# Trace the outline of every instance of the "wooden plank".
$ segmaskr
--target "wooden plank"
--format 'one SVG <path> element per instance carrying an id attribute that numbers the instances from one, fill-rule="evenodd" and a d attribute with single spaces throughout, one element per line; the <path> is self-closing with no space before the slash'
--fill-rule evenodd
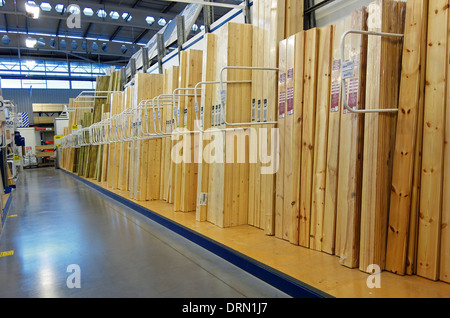
<path id="1" fill-rule="evenodd" d="M 285 27 L 285 37 L 287 38 L 303 30 L 303 19 L 304 5 L 304 1 L 300 0 L 286 0 Z"/>
<path id="2" fill-rule="evenodd" d="M 266 171 L 262 176 L 262 181 L 263 189 L 262 194 L 263 204 L 262 209 L 264 217 L 263 224 L 263 228 L 266 235 L 274 235 L 275 219 L 275 175 L 277 167 L 274 164 L 277 149 L 274 146 L 278 137 L 274 132 L 274 125 L 264 125 L 264 128 L 267 128 L 267 148 L 272 158 L 268 168 L 264 166 L 265 170 L 269 169 L 268 174 Z M 266 66 L 274 68 L 278 66 L 278 46 L 280 41 L 285 38 L 285 0 L 271 0 L 268 5 L 268 16 L 269 20 L 268 33 L 268 54 L 265 60 Z M 271 122 L 276 121 L 277 115 L 277 78 L 276 73 L 272 71 L 266 72 L 267 92 L 267 102 L 264 103 L 264 122 Z"/>
<path id="3" fill-rule="evenodd" d="M 322 251 L 331 254 L 335 253 L 336 220 L 337 198 L 337 192 L 338 176 L 340 129 L 341 107 L 341 60 L 340 43 L 345 27 L 345 19 L 336 23 L 333 34 L 333 57 L 330 98 L 327 157 L 326 172 L 325 197 L 324 217 L 323 220 Z"/>
<path id="4" fill-rule="evenodd" d="M 283 225 L 285 208 L 284 203 L 284 183 L 285 179 L 284 174 L 285 150 L 285 143 L 286 99 L 286 88 L 287 66 L 287 39 L 280 41 L 279 48 L 279 62 L 278 99 L 278 123 L 279 139 L 278 148 L 279 152 L 278 161 L 278 170 L 276 174 L 276 189 L 275 212 L 275 236 L 279 238 L 283 238 L 284 223 Z"/>
<path id="5" fill-rule="evenodd" d="M 305 59 L 304 82 L 304 104 L 303 115 L 302 148 L 301 176 L 300 195 L 299 236 L 299 244 L 305 247 L 309 247 L 310 224 L 312 185 L 312 177 L 314 154 L 315 134 L 316 99 L 317 83 L 317 74 L 318 34 L 318 28 L 309 29 L 305 34 Z"/>
<path id="6" fill-rule="evenodd" d="M 448 43 L 447 34 L 441 30 L 443 25 L 448 25 L 448 13 L 449 1 L 430 1 L 428 24 L 428 37 L 427 60 L 425 98 L 423 140 L 422 167 L 418 247 L 417 256 L 417 275 L 434 280 L 439 279 L 439 247 L 441 231 L 441 215 L 443 196 L 442 190 L 444 143 L 446 81 L 447 59 L 447 47 Z"/>
<path id="7" fill-rule="evenodd" d="M 291 227 L 291 212 L 292 204 L 295 200 L 293 197 L 294 177 L 293 170 L 294 172 L 293 142 L 294 134 L 298 133 L 294 129 L 294 97 L 295 85 L 294 81 L 295 69 L 296 37 L 295 34 L 287 37 L 286 64 L 286 115 L 285 122 L 284 145 L 284 190 L 283 239 L 289 240 Z"/>
<path id="8" fill-rule="evenodd" d="M 439 257 L 440 261 L 439 268 L 440 269 L 439 276 L 440 280 L 445 282 L 450 283 L 450 209 L 450 199 L 448 194 L 450 193 L 450 145 L 449 147 L 450 139 L 450 110 L 448 106 L 450 103 L 450 81 L 447 79 L 446 87 L 447 96 L 446 97 L 445 119 L 444 140 L 443 174 L 443 186 L 442 218 L 440 230 L 441 231 L 440 246 L 440 253 Z M 447 78 L 450 71 L 450 62 L 447 66 Z M 450 42 L 448 39 L 447 46 Z M 450 36 L 448 33 L 447 36 Z"/>
<path id="9" fill-rule="evenodd" d="M 395 145 L 395 129 L 397 113 L 375 113 L 365 117 L 365 137 L 364 146 L 362 199 L 361 220 L 360 256 L 359 269 L 365 272 L 371 264 L 377 264 L 384 270 L 385 262 L 387 227 L 387 222 L 392 175 L 393 153 Z M 398 107 L 398 93 L 401 64 L 401 40 L 377 37 L 368 37 L 367 84 L 366 109 L 393 108 Z M 368 26 L 369 30 L 393 33 L 403 33 L 403 2 L 380 0 L 369 5 L 369 11 Z"/>
<path id="10" fill-rule="evenodd" d="M 172 154 L 174 143 L 171 138 L 169 142 L 171 146 L 170 175 L 170 181 L 168 199 L 168 203 L 174 203 L 175 198 L 176 172 L 176 168 L 175 161 L 172 160 Z M 171 86 L 169 92 L 171 95 L 175 89 L 179 87 L 179 82 L 180 68 L 181 67 L 177 66 L 172 68 L 173 72 L 171 78 Z M 173 116 L 174 112 L 173 107 L 176 105 L 171 105 L 171 111 L 172 121 L 174 129 L 176 129 L 175 124 L 175 119 Z"/>
<path id="11" fill-rule="evenodd" d="M 328 137 L 328 126 L 330 102 L 331 76 L 331 66 L 333 25 L 319 29 L 319 38 L 318 61 L 319 61 L 317 79 L 317 96 L 314 153 L 312 188 L 311 208 L 310 231 L 310 241 L 309 245 L 311 249 L 322 251 L 324 213 L 325 203 L 326 172 Z"/>
<path id="12" fill-rule="evenodd" d="M 208 193 L 209 175 L 209 158 L 202 157 L 199 161 L 198 172 L 198 191 L 197 196 L 198 200 L 196 208 L 196 221 L 207 221 L 207 211 L 208 197 L 206 204 L 200 204 L 200 199 L 203 194 Z M 215 64 L 217 35 L 210 33 L 205 36 L 205 50 L 203 56 L 203 66 L 202 81 L 216 81 L 217 79 Z M 199 112 L 201 113 L 200 120 L 202 125 L 200 129 L 205 130 L 211 129 L 211 111 L 214 89 L 216 88 L 212 85 L 203 85 Z M 199 146 L 203 153 L 210 143 L 211 133 L 207 133 L 201 134 L 199 140 L 200 144 Z"/>
<path id="13" fill-rule="evenodd" d="M 289 202 L 291 206 L 289 211 L 290 217 L 289 242 L 296 245 L 299 245 L 299 228 L 300 206 L 301 163 L 302 153 L 303 110 L 304 84 L 305 46 L 305 32 L 302 32 L 295 34 L 295 46 L 294 69 L 294 89 L 293 112 L 293 129 L 292 146 L 293 176 Z"/>
<path id="14" fill-rule="evenodd" d="M 187 212 L 196 211 L 197 193 L 197 185 L 198 165 L 195 160 L 196 152 L 198 152 L 198 145 L 194 134 L 190 134 L 188 135 L 184 135 L 183 138 L 188 138 L 190 147 L 190 156 L 187 158 L 190 162 L 183 162 L 182 167 L 182 184 L 181 193 L 182 199 L 180 211 Z M 197 83 L 201 81 L 202 75 L 202 65 L 203 51 L 197 50 L 188 50 L 187 63 L 186 78 L 185 87 L 193 88 Z M 189 96 L 185 98 L 185 112 L 187 112 L 186 120 L 188 121 L 183 124 L 188 131 L 194 131 L 194 122 L 195 118 L 194 103 L 194 97 Z"/>
<path id="15" fill-rule="evenodd" d="M 54 119 L 58 117 L 49 117 L 45 116 L 40 117 L 34 116 L 33 119 L 35 125 L 38 124 L 52 124 L 54 123 Z"/>
<path id="16" fill-rule="evenodd" d="M 181 211 L 182 205 L 182 162 L 177 162 L 174 169 L 175 173 L 175 183 L 174 187 L 175 191 L 174 196 L 174 211 Z M 182 51 L 180 58 L 179 86 L 181 88 L 186 88 L 187 60 L 187 51 Z M 178 129 L 182 129 L 184 126 L 184 119 L 185 99 L 186 98 L 182 97 L 177 98 L 178 102 Z M 177 143 L 181 143 L 185 135 L 178 134 L 176 140 L 174 140 L 175 144 Z M 184 94 L 188 92 L 183 90 L 179 91 L 177 93 Z M 177 153 L 177 156 L 183 156 L 183 153 Z"/>
<path id="17" fill-rule="evenodd" d="M 257 160 L 258 147 L 257 142 L 254 151 L 256 159 L 250 162 L 249 171 L 249 196 L 248 219 L 248 224 L 254 226 L 255 224 L 255 215 L 257 214 L 256 207 L 256 188 Z M 257 107 L 259 96 L 258 92 L 261 71 L 255 70 L 252 73 L 252 99 L 251 122 L 257 122 Z M 260 14 L 260 1 L 255 1 L 253 4 L 253 17 L 252 21 L 253 27 L 253 35 L 252 40 L 253 48 L 260 47 L 259 38 L 260 30 L 259 26 Z M 261 66 L 259 63 L 259 59 L 262 50 L 253 49 L 252 52 L 252 66 L 257 67 Z M 258 132 L 256 126 L 254 126 L 254 132 Z"/>
<path id="18" fill-rule="evenodd" d="M 148 154 L 147 163 L 148 167 L 146 200 L 160 200 L 161 167 L 161 149 L 162 139 L 160 138 L 148 140 Z M 164 74 L 149 74 L 149 85 L 148 89 L 150 92 L 149 99 L 152 99 L 162 94 L 163 90 Z M 154 134 L 159 131 L 159 123 L 161 116 L 161 111 L 149 109 L 147 112 L 148 118 L 148 131 L 150 134 Z M 155 124 L 157 129 L 155 132 Z"/>
<path id="19" fill-rule="evenodd" d="M 362 166 L 362 158 L 364 137 L 364 115 L 349 113 L 345 108 L 338 109 L 341 113 L 340 133 L 339 140 L 338 177 L 336 223 L 335 255 L 340 256 L 340 263 L 345 266 L 353 268 L 358 266 L 359 254 L 359 237 L 361 202 Z M 356 35 L 351 35 L 346 42 L 344 61 L 352 60 L 360 68 L 356 67 L 354 77 L 347 79 L 348 86 L 347 97 L 349 106 L 359 109 L 365 109 L 365 87 L 367 38 Z M 352 12 L 350 17 L 345 21 L 345 29 L 355 29 L 366 30 L 367 13 L 365 6 L 362 9 Z M 352 82 L 352 89 L 349 88 Z"/>
<path id="20" fill-rule="evenodd" d="M 400 275 L 404 275 L 406 270 L 406 262 L 408 246 L 408 234 L 410 226 L 411 202 L 413 186 L 414 165 L 420 96 L 423 90 L 422 71 L 426 68 L 421 64 L 423 52 L 426 48 L 422 36 L 423 25 L 427 23 L 428 1 L 418 0 L 420 1 L 408 1 L 406 5 L 405 35 L 403 43 L 403 51 L 402 70 L 400 86 L 399 107 L 396 138 L 396 145 L 394 155 L 392 186 L 390 201 L 389 226 L 387 240 L 386 263 L 386 269 Z"/>

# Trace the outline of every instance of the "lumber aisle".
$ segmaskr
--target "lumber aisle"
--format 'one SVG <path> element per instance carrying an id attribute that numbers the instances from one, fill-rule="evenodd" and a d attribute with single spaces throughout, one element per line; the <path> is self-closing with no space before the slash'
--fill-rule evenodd
<path id="1" fill-rule="evenodd" d="M 253 26 L 230 22 L 204 38 L 204 50 L 183 50 L 180 65 L 165 69 L 163 74 L 137 74 L 133 86 L 93 106 L 102 111 L 102 120 L 131 108 L 137 108 L 140 102 L 162 94 L 171 94 L 177 87 L 192 88 L 200 81 L 215 82 L 222 66 L 255 66 L 278 67 L 280 72 L 264 70 L 226 70 L 223 81 L 246 81 L 246 83 L 225 83 L 222 91 L 217 83 L 199 86 L 197 104 L 191 90 L 180 90 L 175 103 L 167 102 L 160 110 L 144 109 L 128 122 L 128 136 L 135 135 L 139 127 L 149 138 L 142 140 L 123 141 L 100 146 L 95 155 L 94 146 L 84 146 L 77 150 L 64 148 L 63 166 L 76 171 L 82 176 L 105 179 L 110 189 L 119 189 L 140 201 L 155 200 L 168 202 L 175 213 L 195 211 L 195 222 L 207 222 L 220 228 L 249 224 L 275 240 L 288 241 L 295 248 L 337 255 L 336 263 L 366 272 L 368 265 L 375 264 L 397 274 L 415 274 L 434 280 L 449 281 L 449 223 L 450 156 L 448 147 L 450 116 L 446 109 L 449 85 L 447 79 L 448 36 L 440 26 L 449 24 L 447 1 L 432 2 L 416 0 L 403 1 L 377 0 L 333 25 L 301 31 L 294 21 L 294 8 L 302 5 L 301 1 L 256 0 L 253 7 Z M 401 33 L 406 19 L 405 41 L 348 34 L 341 66 L 340 39 L 345 30 L 354 29 Z M 398 114 L 354 114 L 343 107 L 344 99 L 352 109 L 399 108 Z M 71 120 L 72 125 L 90 126 L 96 120 L 93 111 L 80 111 Z M 162 132 L 168 132 L 177 124 L 181 132 L 165 137 L 155 137 L 160 123 Z M 342 96 L 341 79 L 345 72 L 347 95 Z M 225 123 L 251 122 L 257 125 L 230 126 Z M 277 125 L 267 124 L 277 120 Z"/>

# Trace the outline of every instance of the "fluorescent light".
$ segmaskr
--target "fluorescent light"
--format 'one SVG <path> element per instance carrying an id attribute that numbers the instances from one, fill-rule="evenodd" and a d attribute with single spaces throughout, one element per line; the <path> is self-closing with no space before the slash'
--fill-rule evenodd
<path id="1" fill-rule="evenodd" d="M 33 19 L 37 19 L 39 18 L 40 10 L 39 5 L 38 7 L 34 1 L 28 1 L 25 3 L 26 15 L 26 16 Z"/>
<path id="2" fill-rule="evenodd" d="M 66 8 L 65 8 L 64 4 L 58 4 L 55 6 L 55 10 L 59 13 L 61 13 L 65 12 Z"/>
<path id="3" fill-rule="evenodd" d="M 106 11 L 102 9 L 99 9 L 97 12 L 97 16 L 100 18 L 105 18 L 107 15 Z"/>
<path id="4" fill-rule="evenodd" d="M 34 38 L 29 37 L 26 39 L 26 43 L 25 43 L 27 48 L 34 48 L 36 46 L 37 42 L 38 41 Z"/>
<path id="5" fill-rule="evenodd" d="M 50 3 L 46 2 L 42 2 L 40 6 L 41 10 L 49 12 L 50 10 L 51 12 L 52 7 Z"/>
<path id="6" fill-rule="evenodd" d="M 167 25 L 166 24 L 166 20 L 164 18 L 160 18 L 158 21 L 158 25 L 163 26 Z"/>
<path id="7" fill-rule="evenodd" d="M 155 18 L 151 16 L 147 16 L 146 19 L 145 19 L 148 24 L 151 25 L 155 22 Z"/>
<path id="8" fill-rule="evenodd" d="M 119 18 L 120 16 L 118 12 L 116 11 L 111 11 L 110 13 L 110 17 L 114 20 L 120 19 Z"/>
<path id="9" fill-rule="evenodd" d="M 94 13 L 92 9 L 88 7 L 87 7 L 83 9 L 83 13 L 87 16 L 92 16 Z"/>
<path id="10" fill-rule="evenodd" d="M 70 4 L 68 7 L 68 12 L 71 14 L 75 15 L 79 15 L 80 13 L 80 7 L 78 5 L 74 4 Z"/>

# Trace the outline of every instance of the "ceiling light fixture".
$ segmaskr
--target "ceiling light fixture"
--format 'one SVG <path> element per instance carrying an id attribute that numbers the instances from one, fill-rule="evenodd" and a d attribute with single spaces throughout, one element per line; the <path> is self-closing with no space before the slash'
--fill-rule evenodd
<path id="1" fill-rule="evenodd" d="M 26 47 L 29 48 L 34 48 L 36 46 L 37 42 L 37 40 L 35 38 L 27 37 L 25 43 Z"/>
<path id="2" fill-rule="evenodd" d="M 25 3 L 26 15 L 27 17 L 33 19 L 38 19 L 40 14 L 40 8 L 36 4 L 34 1 L 28 1 Z"/>
<path id="3" fill-rule="evenodd" d="M 164 18 L 160 18 L 158 21 L 158 25 L 163 26 L 167 25 L 166 24 L 166 20 Z"/>

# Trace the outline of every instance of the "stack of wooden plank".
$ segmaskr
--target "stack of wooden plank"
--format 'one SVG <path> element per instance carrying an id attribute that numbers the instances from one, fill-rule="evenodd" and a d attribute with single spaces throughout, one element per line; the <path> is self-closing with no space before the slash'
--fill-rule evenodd
<path id="1" fill-rule="evenodd" d="M 155 200 L 159 199 L 161 161 L 161 139 L 153 139 L 147 138 L 155 134 L 153 114 L 153 110 L 145 107 L 139 113 L 143 133 L 148 135 L 143 139 L 134 141 L 130 163 L 130 196 L 138 201 Z M 162 94 L 164 76 L 160 74 L 137 73 L 135 77 L 135 83 L 133 91 L 133 108 L 137 108 L 144 101 L 150 100 Z"/>
<path id="2" fill-rule="evenodd" d="M 449 135 L 448 131 L 450 114 L 447 109 L 449 84 L 448 77 L 448 28 L 442 27 L 449 25 L 449 1 L 424 1 L 407 1 L 406 22 L 398 119 L 394 159 L 394 168 L 391 187 L 386 260 L 386 269 L 398 274 L 416 274 L 434 280 L 450 281 L 450 237 L 447 225 L 450 219 L 449 192 Z"/>
<path id="3" fill-rule="evenodd" d="M 221 227 L 227 227 L 247 224 L 249 179 L 248 173 L 249 163 L 247 131 L 243 130 L 240 125 L 227 125 L 227 123 L 236 124 L 250 122 L 251 74 L 251 69 L 230 69 L 223 70 L 222 82 L 240 82 L 238 83 L 224 83 L 222 87 L 217 84 L 207 84 L 203 88 L 201 117 L 205 119 L 202 128 L 206 132 L 200 136 L 204 143 L 199 147 L 202 152 L 201 171 L 197 182 L 200 187 L 199 195 L 207 193 L 207 199 L 204 205 L 199 203 L 197 210 L 197 219 L 206 220 Z M 204 81 L 217 81 L 223 67 L 252 67 L 252 37 L 253 27 L 249 25 L 229 22 L 215 34 L 208 35 L 206 42 L 207 46 L 204 61 L 205 68 L 203 77 Z"/>
<path id="4" fill-rule="evenodd" d="M 270 134 L 276 126 L 263 123 L 276 121 L 278 117 L 278 84 L 277 73 L 270 70 L 256 70 L 251 73 L 253 78 L 251 108 L 251 121 L 257 125 L 252 126 L 255 130 L 258 141 L 256 145 L 255 152 L 258 156 L 256 163 L 252 162 L 249 168 L 249 205 L 248 224 L 263 229 L 267 235 L 275 235 L 275 215 L 276 197 L 278 198 L 278 207 L 282 206 L 284 201 L 280 193 L 276 196 L 276 183 L 275 172 L 285 168 L 278 164 L 284 162 L 275 160 L 275 164 L 268 167 L 269 162 L 261 163 L 261 156 L 277 158 L 276 154 L 270 151 L 278 149 L 278 136 Z M 253 11 L 253 24 L 254 28 L 252 44 L 254 48 L 263 48 L 253 50 L 253 67 L 262 67 L 277 68 L 279 62 L 278 53 L 278 46 L 281 40 L 302 30 L 303 20 L 303 1 L 293 1 L 259 0 L 254 2 Z M 261 170 L 273 170 L 262 173 Z"/>

